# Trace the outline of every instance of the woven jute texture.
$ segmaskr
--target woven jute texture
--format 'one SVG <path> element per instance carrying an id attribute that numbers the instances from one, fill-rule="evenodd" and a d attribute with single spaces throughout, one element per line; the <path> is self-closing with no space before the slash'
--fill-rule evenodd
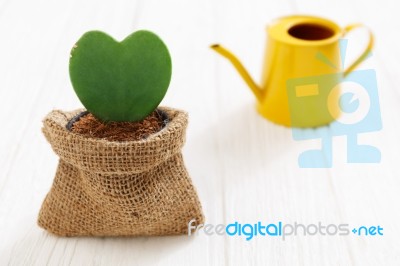
<path id="1" fill-rule="evenodd" d="M 60 157 L 58 168 L 50 191 L 43 202 L 38 219 L 38 225 L 54 234 L 62 236 L 137 236 L 186 234 L 189 221 L 195 219 L 197 224 L 203 223 L 204 219 L 198 197 L 183 162 L 181 151 L 184 144 L 188 118 L 185 112 L 164 107 L 160 109 L 166 113 L 170 121 L 162 130 L 141 141 L 114 142 L 101 139 L 90 138 L 70 132 L 66 127 L 69 120 L 83 110 L 78 110 L 71 112 L 53 111 L 44 118 L 43 132 L 54 151 Z"/>

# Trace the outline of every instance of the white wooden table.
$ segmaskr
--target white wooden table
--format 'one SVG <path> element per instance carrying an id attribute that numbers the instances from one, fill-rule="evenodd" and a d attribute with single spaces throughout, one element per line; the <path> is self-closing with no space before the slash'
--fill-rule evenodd
<path id="1" fill-rule="evenodd" d="M 400 81 L 400 25 L 398 1 L 339 0 L 334 1 L 290 0 L 285 1 L 263 0 L 185 0 L 100 1 L 0 0 L 0 7 L 0 122 L 0 265 L 266 265 L 400 265 L 400 169 L 400 94 L 398 85 Z M 41 119 L 53 108 L 71 110 L 81 106 L 71 87 L 68 72 L 69 52 L 75 41 L 85 32 L 93 29 L 102 30 L 120 40 L 136 29 L 149 29 L 159 34 L 169 46 L 173 61 L 173 79 L 163 105 L 184 109 L 190 113 L 190 122 L 184 154 L 186 164 L 198 191 L 208 223 L 254 222 L 261 221 L 293 223 L 347 223 L 353 225 L 382 225 L 385 235 L 373 237 L 337 236 L 299 236 L 286 238 L 258 237 L 246 242 L 243 237 L 209 236 L 200 233 L 197 237 L 107 238 L 58 238 L 40 229 L 35 222 L 42 202 L 51 185 L 58 159 L 41 133 Z M 208 48 L 211 43 L 220 42 L 236 52 L 256 78 L 260 76 L 267 22 L 277 17 L 294 13 L 306 13 L 329 17 L 342 25 L 352 22 L 363 22 L 371 27 L 377 39 L 374 55 L 360 68 L 374 68 L 377 74 L 383 125 L 382 131 L 360 135 L 360 142 L 376 146 L 382 151 L 381 164 L 346 164 L 346 137 L 334 138 L 333 168 L 325 169 L 300 169 L 297 164 L 297 154 L 319 145 L 318 141 L 293 141 L 290 129 L 275 125 L 261 118 L 254 109 L 255 100 L 241 79 L 227 62 Z M 355 57 L 358 49 L 364 45 L 361 37 L 349 40 L 349 57 Z"/>

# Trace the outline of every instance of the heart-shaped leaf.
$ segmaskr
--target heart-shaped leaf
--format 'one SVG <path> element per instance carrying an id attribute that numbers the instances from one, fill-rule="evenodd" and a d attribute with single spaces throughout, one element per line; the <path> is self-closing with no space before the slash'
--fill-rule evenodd
<path id="1" fill-rule="evenodd" d="M 108 35 L 99 31 L 86 32 L 78 41 L 72 50 L 69 67 L 70 78 L 74 89 L 78 97 L 87 110 L 103 121 L 140 121 L 155 110 L 165 95 L 170 82 L 172 69 L 170 55 L 166 46 L 158 36 L 148 31 L 141 30 L 130 35 L 121 42 L 118 42 Z"/>

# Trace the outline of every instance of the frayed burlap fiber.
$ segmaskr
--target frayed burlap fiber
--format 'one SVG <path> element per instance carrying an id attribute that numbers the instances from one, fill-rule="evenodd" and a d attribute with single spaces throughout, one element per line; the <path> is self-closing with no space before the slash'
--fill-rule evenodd
<path id="1" fill-rule="evenodd" d="M 183 162 L 181 151 L 185 141 L 185 134 L 188 120 L 185 112 L 168 108 L 161 108 L 168 116 L 169 122 L 163 129 L 144 140 L 117 142 L 91 138 L 70 132 L 66 127 L 67 123 L 82 110 L 72 112 L 52 111 L 44 120 L 43 132 L 54 151 L 60 157 L 58 168 L 50 191 L 43 202 L 38 219 L 38 225 L 54 234 L 62 236 L 151 236 L 185 234 L 190 220 L 195 219 L 197 223 L 203 223 L 204 219 L 198 197 Z"/>

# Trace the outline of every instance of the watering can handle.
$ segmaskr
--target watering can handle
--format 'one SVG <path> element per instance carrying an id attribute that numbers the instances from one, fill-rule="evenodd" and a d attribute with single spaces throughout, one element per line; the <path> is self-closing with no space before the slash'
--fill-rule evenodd
<path id="1" fill-rule="evenodd" d="M 355 29 L 363 27 L 368 29 L 369 35 L 369 42 L 367 46 L 359 57 L 344 71 L 344 76 L 346 76 L 350 73 L 363 61 L 367 58 L 374 45 L 374 38 L 373 34 L 369 28 L 362 24 L 350 24 L 344 28 L 345 35 L 351 31 Z"/>

